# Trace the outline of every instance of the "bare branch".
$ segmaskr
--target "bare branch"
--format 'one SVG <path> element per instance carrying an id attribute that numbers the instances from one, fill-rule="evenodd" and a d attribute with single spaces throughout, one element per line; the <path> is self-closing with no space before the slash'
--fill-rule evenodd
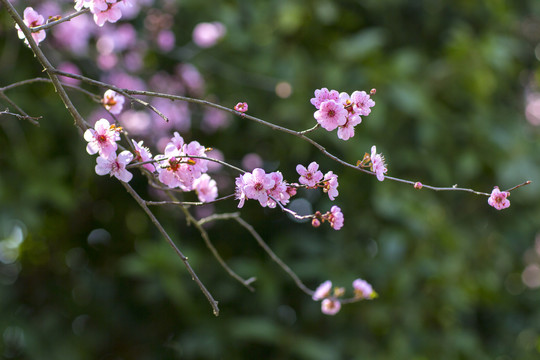
<path id="1" fill-rule="evenodd" d="M 128 192 L 136 201 L 150 219 L 154 225 L 159 231 L 169 244 L 174 250 L 183 262 L 188 271 L 201 290 L 208 300 L 213 310 L 214 315 L 217 316 L 219 315 L 218 303 L 212 296 L 198 277 L 192 268 L 188 261 L 188 259 L 175 244 L 166 231 L 160 223 L 155 216 L 147 206 L 145 202 L 138 194 L 130 185 L 126 183 L 121 181 L 121 184 L 125 187 Z"/>

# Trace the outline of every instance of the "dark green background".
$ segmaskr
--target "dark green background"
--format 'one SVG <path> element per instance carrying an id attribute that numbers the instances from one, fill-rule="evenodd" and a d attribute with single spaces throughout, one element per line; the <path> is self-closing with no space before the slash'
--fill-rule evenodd
<path id="1" fill-rule="evenodd" d="M 339 314 L 330 318 L 275 265 L 243 228 L 232 222 L 219 222 L 207 230 L 226 262 L 243 277 L 258 277 L 252 294 L 224 272 L 178 209 L 160 208 L 155 211 L 204 282 L 220 303 L 221 315 L 217 318 L 177 257 L 117 180 L 94 174 L 95 157 L 87 155 L 83 138 L 49 84 L 34 84 L 7 93 L 31 115 L 43 117 L 38 128 L 9 116 L 0 116 L 0 242 L 13 237 L 13 229 L 23 229 L 24 237 L 17 262 L 0 265 L 0 356 L 9 359 L 536 359 L 540 357 L 540 291 L 524 286 L 520 275 L 528 264 L 540 263 L 534 248 L 540 224 L 539 129 L 529 124 L 524 115 L 527 94 L 538 89 L 538 60 L 534 55 L 540 41 L 540 1 L 452 0 L 280 1 L 206 1 L 156 2 L 155 7 L 173 15 L 178 48 L 164 54 L 151 45 L 144 55 L 145 68 L 136 75 L 146 78 L 159 70 L 171 73 L 178 62 L 195 64 L 206 80 L 205 98 L 210 94 L 226 107 L 247 100 L 250 114 L 299 131 L 313 126 L 312 91 L 324 87 L 349 92 L 378 88 L 373 111 L 357 128 L 357 136 L 344 143 L 334 134 L 319 129 L 312 137 L 339 157 L 354 164 L 374 143 L 386 157 L 390 175 L 439 186 L 457 185 L 490 192 L 495 184 L 505 189 L 530 179 L 533 183 L 512 193 L 510 208 L 500 212 L 488 206 L 485 197 L 459 192 L 437 193 L 375 178 L 338 166 L 302 140 L 235 117 L 228 128 L 209 135 L 200 128 L 201 107 L 192 106 L 192 129 L 183 138 L 221 149 L 230 163 L 238 164 L 246 153 L 259 153 L 268 171 L 280 169 L 289 181 L 296 181 L 295 165 L 316 161 L 339 176 L 340 196 L 335 200 L 345 214 L 345 227 L 339 231 L 296 223 L 278 210 L 264 209 L 250 200 L 241 212 L 280 256 L 312 288 L 327 279 L 347 288 L 356 277 L 366 278 L 380 295 L 377 300 L 345 306 Z M 0 86 L 44 74 L 31 53 L 19 40 L 5 9 L 0 8 Z M 227 28 L 227 35 L 217 46 L 201 51 L 190 43 L 192 28 L 200 21 L 222 21 Z M 55 48 L 50 35 L 41 46 L 54 64 L 70 58 L 89 76 L 99 78 L 92 52 L 86 59 Z M 333 204 L 317 192 L 298 193 L 324 212 Z M 83 95 L 69 92 L 84 117 L 96 106 Z M 273 89 L 278 81 L 288 81 L 294 89 L 291 98 L 279 99 Z M 133 21 L 143 42 L 149 37 L 143 25 L 146 11 Z M 132 186 L 149 199 L 144 179 L 136 173 Z M 236 211 L 236 200 L 216 205 L 217 212 Z M 26 5 L 18 1 L 14 4 L 21 13 Z"/>

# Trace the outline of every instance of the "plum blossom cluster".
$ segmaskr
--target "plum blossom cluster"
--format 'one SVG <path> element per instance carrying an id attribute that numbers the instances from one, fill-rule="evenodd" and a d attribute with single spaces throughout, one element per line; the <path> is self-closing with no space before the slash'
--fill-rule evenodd
<path id="1" fill-rule="evenodd" d="M 243 208 L 246 199 L 258 200 L 262 207 L 266 207 L 275 208 L 277 204 L 285 205 L 289 203 L 291 197 L 295 195 L 298 188 L 302 187 L 309 188 L 314 188 L 321 187 L 332 201 L 338 196 L 338 176 L 334 174 L 331 170 L 323 176 L 322 172 L 318 170 L 319 166 L 316 162 L 312 162 L 307 168 L 299 163 L 296 168 L 299 175 L 299 183 L 288 183 L 284 181 L 282 173 L 278 171 L 266 174 L 262 168 L 256 168 L 251 172 L 247 172 L 237 177 L 235 183 L 236 187 L 235 192 L 235 197 L 239 202 L 238 207 Z M 323 222 L 327 221 L 333 229 L 338 230 L 343 226 L 344 220 L 343 214 L 338 206 L 333 206 L 330 211 L 324 214 L 318 211 L 312 215 L 301 216 L 294 213 L 297 218 L 312 218 L 312 223 L 314 227 L 318 227 Z"/>
<path id="2" fill-rule="evenodd" d="M 260 168 L 255 168 L 251 173 L 247 172 L 236 178 L 235 185 L 236 185 L 235 196 L 239 201 L 238 208 L 243 208 L 246 199 L 258 200 L 262 207 L 266 207 L 275 208 L 278 202 L 283 205 L 288 204 L 290 198 L 296 194 L 296 188 L 287 184 L 283 179 L 282 173 L 278 171 L 266 174 L 264 170 Z"/>
<path id="3" fill-rule="evenodd" d="M 321 301 L 321 312 L 327 315 L 334 315 L 338 313 L 342 306 L 342 302 L 340 299 L 344 297 L 346 290 L 342 287 L 332 287 L 332 282 L 329 279 L 318 286 L 318 287 L 313 294 L 312 299 L 315 301 Z M 369 283 L 362 279 L 355 279 L 352 284 L 354 291 L 354 296 L 351 301 L 370 300 L 375 298 L 378 296 Z"/>
<path id="4" fill-rule="evenodd" d="M 198 142 L 194 141 L 186 143 L 179 133 L 175 132 L 169 143 L 166 146 L 163 154 L 156 155 L 153 159 L 157 161 L 155 168 L 157 172 L 159 181 L 171 188 L 179 188 L 183 191 L 189 191 L 196 190 L 200 202 L 208 202 L 213 201 L 217 198 L 218 192 L 216 182 L 206 173 L 208 170 L 208 162 L 206 153 L 207 149 Z"/>
<path id="5" fill-rule="evenodd" d="M 27 7 L 24 11 L 23 20 L 26 26 L 30 28 L 37 27 L 45 24 L 44 17 L 37 12 L 31 7 Z M 46 38 L 46 33 L 44 29 L 39 31 L 31 33 L 34 41 L 38 44 Z M 29 46 L 28 40 L 26 39 L 24 33 L 20 28 L 17 23 L 15 26 L 18 32 L 18 36 L 20 39 L 24 39 L 25 44 Z"/>
<path id="6" fill-rule="evenodd" d="M 98 153 L 97 163 L 95 170 L 98 175 L 104 175 L 108 174 L 124 182 L 129 182 L 133 176 L 125 167 L 133 160 L 142 163 L 143 168 L 156 175 L 159 181 L 170 188 L 179 188 L 183 191 L 196 191 L 200 202 L 207 202 L 215 200 L 218 195 L 217 183 L 206 173 L 208 169 L 208 160 L 205 160 L 207 149 L 196 141 L 186 143 L 177 131 L 165 147 L 164 154 L 157 155 L 153 158 L 149 149 L 143 145 L 143 141 L 136 142 L 132 138 L 133 153 L 126 150 L 117 155 L 116 152 L 118 148 L 117 142 L 120 138 L 121 127 L 110 125 L 106 119 L 99 119 L 93 129 L 88 129 L 84 134 L 84 138 L 88 143 L 86 150 L 91 155 Z"/>
<path id="7" fill-rule="evenodd" d="M 315 90 L 315 97 L 311 99 L 311 103 L 315 106 L 316 110 L 314 114 L 314 117 L 319 125 L 328 131 L 332 131 L 337 128 L 337 134 L 339 139 L 347 140 L 355 135 L 355 126 L 362 122 L 362 116 L 368 116 L 371 112 L 371 108 L 376 104 L 365 91 L 355 91 L 350 95 L 344 92 L 339 93 L 335 90 L 329 90 L 325 88 Z M 376 93 L 372 89 L 371 94 Z"/>
<path id="8" fill-rule="evenodd" d="M 318 211 L 317 210 L 313 216 L 312 223 L 312 227 L 319 227 L 321 223 L 327 221 L 334 230 L 339 230 L 343 227 L 344 223 L 344 216 L 342 212 L 340 207 L 335 205 L 331 207 L 331 210 L 324 214 Z"/>
<path id="9" fill-rule="evenodd" d="M 97 164 L 95 170 L 98 175 L 104 175 L 108 174 L 124 182 L 129 182 L 133 176 L 125 167 L 133 160 L 133 154 L 126 150 L 117 155 L 116 151 L 118 147 L 117 143 L 120 139 L 119 133 L 122 129 L 110 123 L 105 119 L 101 119 L 96 122 L 94 129 L 87 129 L 84 134 L 84 138 L 88 143 L 86 148 L 87 152 L 91 155 L 98 153 L 99 155 L 96 160 Z"/>
<path id="10" fill-rule="evenodd" d="M 127 6 L 131 6 L 131 0 L 75 0 L 75 4 L 74 6 L 75 10 L 79 11 L 84 8 L 88 8 L 93 15 L 94 21 L 100 27 L 104 25 L 106 21 L 113 23 L 119 20 L 122 16 L 122 10 Z"/>
<path id="11" fill-rule="evenodd" d="M 300 184 L 304 185 L 308 188 L 313 188 L 322 187 L 324 192 L 328 194 L 330 200 L 334 200 L 339 194 L 337 189 L 338 185 L 338 176 L 331 171 L 330 171 L 323 175 L 319 169 L 319 165 L 315 162 L 311 162 L 307 168 L 299 163 L 295 169 L 300 176 L 299 181 Z"/>

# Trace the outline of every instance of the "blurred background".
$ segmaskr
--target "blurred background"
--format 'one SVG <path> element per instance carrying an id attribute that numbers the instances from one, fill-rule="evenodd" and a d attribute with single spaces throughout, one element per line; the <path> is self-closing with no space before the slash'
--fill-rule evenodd
<path id="1" fill-rule="evenodd" d="M 221 221 L 206 228 L 224 260 L 243 277 L 257 277 L 253 294 L 225 273 L 179 210 L 169 207 L 153 209 L 219 303 L 221 314 L 217 318 L 181 262 L 117 180 L 95 175 L 95 156 L 88 156 L 81 135 L 50 84 L 31 84 L 5 93 L 31 116 L 42 116 L 39 127 L 3 114 L 0 118 L 0 354 L 5 359 L 538 359 L 540 355 L 540 81 L 540 2 L 499 0 L 227 1 L 139 1 L 116 23 L 97 28 L 89 13 L 48 31 L 41 48 L 56 67 L 128 88 L 153 90 L 206 99 L 231 108 L 240 100 L 249 103 L 249 114 L 298 131 L 315 125 L 310 97 L 321 87 L 348 92 L 377 88 L 376 106 L 357 128 L 356 135 L 346 142 L 321 129 L 311 136 L 340 158 L 355 164 L 375 144 L 387 159 L 388 175 L 439 186 L 459 185 L 490 193 L 496 184 L 503 190 L 530 179 L 534 183 L 511 193 L 511 207 L 500 212 L 487 205 L 487 197 L 458 192 L 434 192 L 375 178 L 341 167 L 301 140 L 248 121 L 193 104 L 147 99 L 172 119 L 169 125 L 137 105 L 126 105 L 117 119 L 135 139 L 142 140 L 157 155 L 174 132 L 220 151 L 226 161 L 249 170 L 258 166 L 268 171 L 280 170 L 288 181 L 297 181 L 295 165 L 315 162 L 339 175 L 339 196 L 333 204 L 319 191 L 299 191 L 296 205 L 326 211 L 336 203 L 345 213 L 345 227 L 339 231 L 293 221 L 285 214 L 248 201 L 241 212 L 273 249 L 312 289 L 325 280 L 348 289 L 355 278 L 365 278 L 379 294 L 378 299 L 344 306 L 339 314 L 327 317 L 290 279 L 237 223 Z M 0 6 L 0 87 L 45 74 L 18 36 L 8 13 Z M 12 1 L 20 14 L 29 5 L 46 17 L 73 12 L 72 1 Z M 69 90 L 73 102 L 88 122 L 111 117 L 85 94 Z M 213 173 L 222 196 L 232 193 L 236 173 L 222 168 Z M 236 200 L 190 210 L 196 217 L 238 210 Z M 131 185 L 147 199 L 161 199 L 159 194 L 149 190 L 144 178 L 137 173 Z M 81 84 L 83 88 L 100 96 L 105 90 Z"/>

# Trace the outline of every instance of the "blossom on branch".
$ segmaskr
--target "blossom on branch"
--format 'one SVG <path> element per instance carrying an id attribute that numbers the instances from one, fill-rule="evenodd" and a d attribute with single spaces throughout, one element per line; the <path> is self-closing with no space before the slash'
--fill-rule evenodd
<path id="1" fill-rule="evenodd" d="M 213 201 L 217 198 L 218 194 L 218 189 L 215 180 L 211 179 L 208 174 L 203 174 L 193 182 L 193 189 L 197 192 L 198 198 L 201 202 L 209 202 Z"/>
<path id="2" fill-rule="evenodd" d="M 335 199 L 339 194 L 337 187 L 339 186 L 338 181 L 338 176 L 332 173 L 334 172 L 330 171 L 324 175 L 324 182 L 323 191 L 328 194 L 330 200 L 335 200 Z"/>
<path id="3" fill-rule="evenodd" d="M 377 178 L 379 181 L 383 181 L 385 176 L 384 174 L 388 171 L 387 170 L 384 157 L 380 154 L 376 154 L 376 146 L 374 145 L 371 149 L 371 171 L 375 173 Z"/>
<path id="4" fill-rule="evenodd" d="M 359 299 L 372 299 L 376 297 L 377 297 L 377 295 L 370 284 L 364 280 L 360 279 L 355 279 L 352 284 L 354 289 L 355 297 Z"/>
<path id="5" fill-rule="evenodd" d="M 312 299 L 316 301 L 321 300 L 329 296 L 331 292 L 332 288 L 332 283 L 329 279 L 318 286 L 313 295 L 312 294 Z"/>
<path id="6" fill-rule="evenodd" d="M 104 94 L 102 101 L 102 103 L 106 110 L 115 115 L 119 114 L 122 110 L 123 105 L 125 100 L 123 96 L 119 94 L 114 91 L 109 89 Z"/>
<path id="7" fill-rule="evenodd" d="M 370 95 L 363 91 L 354 91 L 351 96 L 351 100 L 354 104 L 354 108 L 360 115 L 365 116 L 369 115 L 371 111 L 371 107 L 375 106 L 375 102 L 371 99 Z"/>
<path id="8" fill-rule="evenodd" d="M 327 100 L 322 103 L 319 110 L 318 110 L 313 114 L 318 123 L 325 129 L 331 131 L 335 129 L 339 126 L 343 126 L 347 121 L 347 117 L 348 113 L 341 103 L 333 100 Z"/>
<path id="9" fill-rule="evenodd" d="M 268 195 L 272 197 L 268 199 L 267 206 L 271 208 L 275 208 L 277 204 L 275 200 L 279 201 L 282 205 L 286 205 L 289 201 L 290 197 L 291 197 L 287 190 L 288 188 L 287 183 L 284 181 L 282 173 L 278 171 L 268 174 L 270 178 L 274 181 L 274 186 L 268 191 Z"/>
<path id="10" fill-rule="evenodd" d="M 335 230 L 338 230 L 342 228 L 344 223 L 344 216 L 342 212 L 341 211 L 340 207 L 333 205 L 329 213 L 327 215 L 327 219 L 330 223 L 331 227 Z"/>
<path id="11" fill-rule="evenodd" d="M 143 146 L 143 141 L 139 141 L 138 143 L 134 140 L 132 138 L 132 144 L 134 148 L 135 156 L 135 160 L 139 162 L 144 162 L 151 161 L 152 159 L 152 155 L 148 148 Z M 155 172 L 155 168 L 153 164 L 149 163 L 143 165 L 144 168 L 151 172 Z"/>
<path id="12" fill-rule="evenodd" d="M 44 17 L 38 13 L 31 7 L 27 7 L 24 11 L 23 20 L 26 26 L 30 28 L 37 27 L 45 24 Z M 31 33 L 34 41 L 38 44 L 46 38 L 46 33 L 44 29 L 39 31 Z M 18 32 L 18 36 L 20 39 L 24 39 L 25 44 L 29 46 L 28 40 L 26 39 L 24 33 L 20 28 L 17 23 L 15 26 Z"/>
<path id="13" fill-rule="evenodd" d="M 133 176 L 130 172 L 126 170 L 126 165 L 130 163 L 133 158 L 133 154 L 126 150 L 122 152 L 116 157 L 116 153 L 107 157 L 100 156 L 96 158 L 97 164 L 94 169 L 98 175 L 104 175 L 109 174 L 126 183 L 130 181 Z"/>
<path id="14" fill-rule="evenodd" d="M 510 206 L 510 202 L 507 198 L 510 194 L 509 192 L 503 191 L 501 192 L 498 186 L 495 186 L 488 200 L 488 204 L 498 210 L 501 210 L 509 207 Z"/>
<path id="15" fill-rule="evenodd" d="M 243 178 L 244 186 L 242 190 L 245 194 L 246 198 L 251 199 L 258 200 L 261 206 L 266 207 L 269 199 L 268 195 L 268 191 L 274 188 L 275 182 L 264 170 L 260 168 L 255 168 L 252 173 L 244 173 Z"/>
<path id="16" fill-rule="evenodd" d="M 248 104 L 245 102 L 239 102 L 234 106 L 234 110 L 238 111 L 239 112 L 244 113 L 248 111 Z"/>
<path id="17" fill-rule="evenodd" d="M 114 23 L 120 19 L 122 15 L 122 10 L 124 6 L 131 6 L 131 0 L 75 0 L 74 8 L 78 11 L 84 8 L 89 8 L 94 17 L 94 21 L 98 26 L 102 27 L 107 21 L 113 23 Z"/>
<path id="18" fill-rule="evenodd" d="M 341 307 L 341 303 L 339 300 L 335 299 L 326 298 L 325 300 L 324 298 L 321 304 L 321 312 L 327 315 L 334 315 L 338 313 L 340 311 Z"/>
<path id="19" fill-rule="evenodd" d="M 323 179 L 323 175 L 321 171 L 319 171 L 319 165 L 315 162 L 311 162 L 306 169 L 303 165 L 299 164 L 296 166 L 296 170 L 299 175 L 301 175 L 299 179 L 300 183 L 314 189 L 317 185 L 317 183 Z"/>
<path id="20" fill-rule="evenodd" d="M 176 131 L 174 136 L 165 148 L 164 154 L 155 155 L 155 159 L 158 163 L 156 169 L 159 173 L 158 177 L 161 182 L 171 188 L 179 187 L 184 191 L 191 191 L 193 188 L 193 182 L 208 170 L 208 160 L 203 159 L 206 155 L 206 148 L 200 145 L 196 140 L 186 144 L 181 136 Z"/>
<path id="21" fill-rule="evenodd" d="M 321 104 L 326 101 L 329 100 L 339 101 L 339 95 L 338 91 L 334 90 L 330 90 L 330 91 L 326 88 L 321 88 L 323 89 L 318 89 L 314 91 L 315 97 L 310 100 L 311 104 L 315 106 L 318 109 L 320 109 Z"/>
<path id="22" fill-rule="evenodd" d="M 116 141 L 120 141 L 119 129 L 114 125 L 110 125 L 106 119 L 100 119 L 95 124 L 93 129 L 87 129 L 84 134 L 84 138 L 88 143 L 86 149 L 90 156 L 99 152 L 99 156 L 108 157 L 115 153 L 117 149 Z"/>

